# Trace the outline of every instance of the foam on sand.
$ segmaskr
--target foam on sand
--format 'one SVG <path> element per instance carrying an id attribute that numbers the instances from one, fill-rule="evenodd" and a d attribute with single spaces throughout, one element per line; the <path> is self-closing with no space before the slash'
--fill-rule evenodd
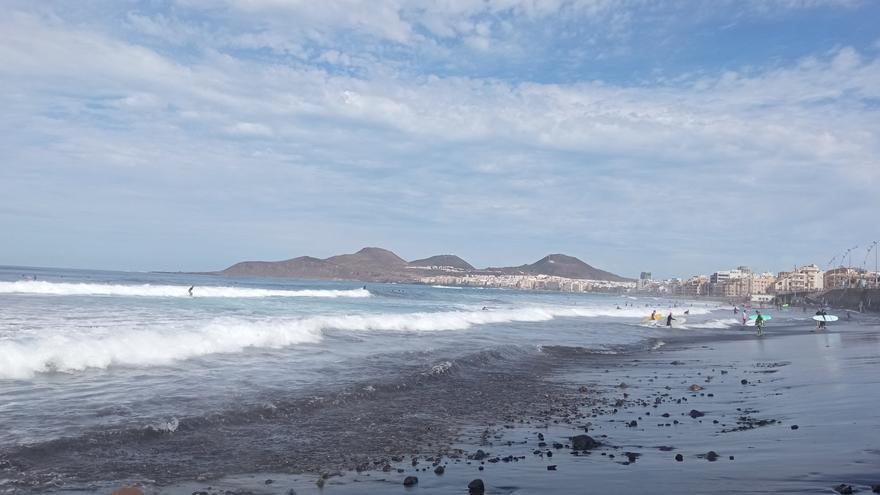
<path id="1" fill-rule="evenodd" d="M 83 283 L 64 283 L 41 281 L 17 281 L 13 282 L 0 282 L 0 294 L 27 294 L 50 295 L 154 297 L 191 297 L 188 292 L 189 286 L 175 285 L 158 285 L 146 284 L 134 285 Z M 193 297 L 228 298 L 298 297 L 321 297 L 325 298 L 348 297 L 356 298 L 370 297 L 370 291 L 361 288 L 346 290 L 278 290 L 238 287 L 216 286 L 196 286 L 193 291 Z"/>

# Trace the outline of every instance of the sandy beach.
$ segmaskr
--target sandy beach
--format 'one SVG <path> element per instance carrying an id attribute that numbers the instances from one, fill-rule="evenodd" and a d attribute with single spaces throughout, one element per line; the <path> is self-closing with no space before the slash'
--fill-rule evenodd
<path id="1" fill-rule="evenodd" d="M 333 471 L 319 490 L 315 474 L 292 475 L 265 473 L 230 477 L 205 483 L 186 483 L 158 490 L 163 493 L 329 493 L 352 494 L 389 493 L 467 493 L 469 481 L 482 479 L 487 494 L 561 493 L 802 493 L 867 492 L 880 483 L 880 415 L 877 399 L 880 388 L 880 331 L 876 317 L 868 316 L 832 326 L 826 331 L 815 331 L 807 320 L 775 330 L 771 325 L 763 339 L 736 329 L 697 339 L 672 334 L 661 349 L 627 355 L 580 355 L 573 349 L 553 349 L 562 365 L 546 377 L 546 400 L 519 416 L 511 414 L 465 428 L 452 445 L 412 452 L 392 452 L 385 461 L 361 472 Z M 572 451 L 572 436 L 587 434 L 603 445 L 586 451 Z M 418 484 L 405 488 L 405 477 L 417 476 Z"/>

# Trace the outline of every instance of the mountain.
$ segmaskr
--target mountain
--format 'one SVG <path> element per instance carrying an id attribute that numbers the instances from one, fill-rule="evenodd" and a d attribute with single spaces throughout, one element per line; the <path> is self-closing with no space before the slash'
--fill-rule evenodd
<path id="1" fill-rule="evenodd" d="M 228 276 L 274 277 L 314 279 L 358 280 L 376 282 L 413 280 L 417 278 L 414 273 L 407 273 L 407 262 L 392 252 L 381 248 L 367 247 L 355 253 L 334 256 L 326 259 L 321 259 L 305 256 L 277 262 L 253 261 L 240 262 L 216 273 Z"/>
<path id="2" fill-rule="evenodd" d="M 499 271 L 506 274 L 518 274 L 558 276 L 567 278 L 612 281 L 621 282 L 630 280 L 612 273 L 595 268 L 575 257 L 559 254 L 551 254 L 532 264 L 515 267 L 491 268 L 486 270 Z"/>
<path id="3" fill-rule="evenodd" d="M 413 267 L 424 267 L 428 268 L 433 267 L 449 267 L 465 271 L 472 271 L 476 269 L 460 257 L 453 255 L 438 255 L 409 262 L 409 265 Z"/>
<path id="4" fill-rule="evenodd" d="M 560 254 L 552 254 L 532 264 L 515 267 L 476 269 L 460 257 L 453 255 L 439 255 L 408 262 L 389 250 L 373 247 L 366 247 L 355 253 L 339 255 L 323 259 L 306 256 L 276 262 L 258 261 L 248 261 L 237 263 L 215 274 L 230 276 L 255 277 L 279 277 L 309 279 L 354 280 L 369 282 L 417 282 L 423 277 L 454 274 L 474 274 L 547 275 L 578 279 L 614 281 L 628 281 L 629 279 L 595 268 L 574 257 Z"/>

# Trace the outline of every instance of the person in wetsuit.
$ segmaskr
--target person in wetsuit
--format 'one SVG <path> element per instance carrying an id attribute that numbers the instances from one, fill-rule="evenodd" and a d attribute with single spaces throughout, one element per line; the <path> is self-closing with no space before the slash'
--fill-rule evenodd
<path id="1" fill-rule="evenodd" d="M 667 318 L 666 325 L 667 327 L 671 327 L 672 321 L 676 320 L 675 319 L 673 316 L 672 312 L 671 311 Z"/>

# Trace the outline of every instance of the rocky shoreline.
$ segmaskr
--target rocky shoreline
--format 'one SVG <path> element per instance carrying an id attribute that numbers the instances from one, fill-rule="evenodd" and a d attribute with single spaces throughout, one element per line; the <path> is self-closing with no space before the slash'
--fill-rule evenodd
<path id="1" fill-rule="evenodd" d="M 291 449 L 283 462 L 224 476 L 187 470 L 187 464 L 167 468 L 192 481 L 121 476 L 110 484 L 92 485 L 92 491 L 106 493 L 123 484 L 136 486 L 147 494 L 214 495 L 336 493 L 350 495 L 422 491 L 429 493 L 569 493 L 590 479 L 614 493 L 676 493 L 685 492 L 740 493 L 869 492 L 880 484 L 880 441 L 868 434 L 878 427 L 873 400 L 880 388 L 874 367 L 880 363 L 880 329 L 875 322 L 837 326 L 820 334 L 806 327 L 781 329 L 760 339 L 747 332 L 731 330 L 710 338 L 673 337 L 663 349 L 615 355 L 586 353 L 574 348 L 545 348 L 546 359 L 521 370 L 482 368 L 479 373 L 441 370 L 401 389 L 367 391 L 373 398 L 355 403 L 336 398 L 338 406 L 319 410 L 329 423 L 321 445 L 288 443 Z M 296 424 L 286 420 L 276 434 L 296 435 Z M 71 484 L 47 490 L 56 493 L 89 491 Z M 182 435 L 171 447 L 199 439 Z"/>
<path id="2" fill-rule="evenodd" d="M 678 342 L 658 351 L 622 356 L 595 356 L 586 363 L 568 363 L 544 379 L 548 391 L 528 410 L 509 409 L 509 413 L 462 431 L 457 441 L 433 450 L 379 457 L 354 470 L 268 478 L 257 488 L 241 478 L 222 480 L 191 490 L 194 484 L 159 490 L 163 493 L 225 495 L 251 493 L 328 493 L 355 494 L 424 491 L 428 493 L 568 493 L 586 480 L 599 480 L 612 493 L 673 493 L 685 492 L 750 493 L 760 490 L 777 493 L 829 492 L 848 493 L 880 491 L 880 455 L 876 439 L 863 434 L 878 426 L 876 416 L 863 413 L 864 399 L 827 397 L 829 408 L 804 409 L 838 381 L 821 384 L 804 382 L 804 378 L 825 373 L 813 358 L 841 360 L 834 365 L 855 364 L 848 376 L 866 395 L 880 391 L 880 385 L 869 369 L 876 363 L 877 325 L 837 326 L 840 332 L 818 333 L 803 328 L 758 339 L 750 334 L 727 334 L 720 339 L 693 343 Z M 836 436 L 837 441 L 823 445 L 814 443 Z M 841 417 L 853 424 L 840 426 Z"/>

